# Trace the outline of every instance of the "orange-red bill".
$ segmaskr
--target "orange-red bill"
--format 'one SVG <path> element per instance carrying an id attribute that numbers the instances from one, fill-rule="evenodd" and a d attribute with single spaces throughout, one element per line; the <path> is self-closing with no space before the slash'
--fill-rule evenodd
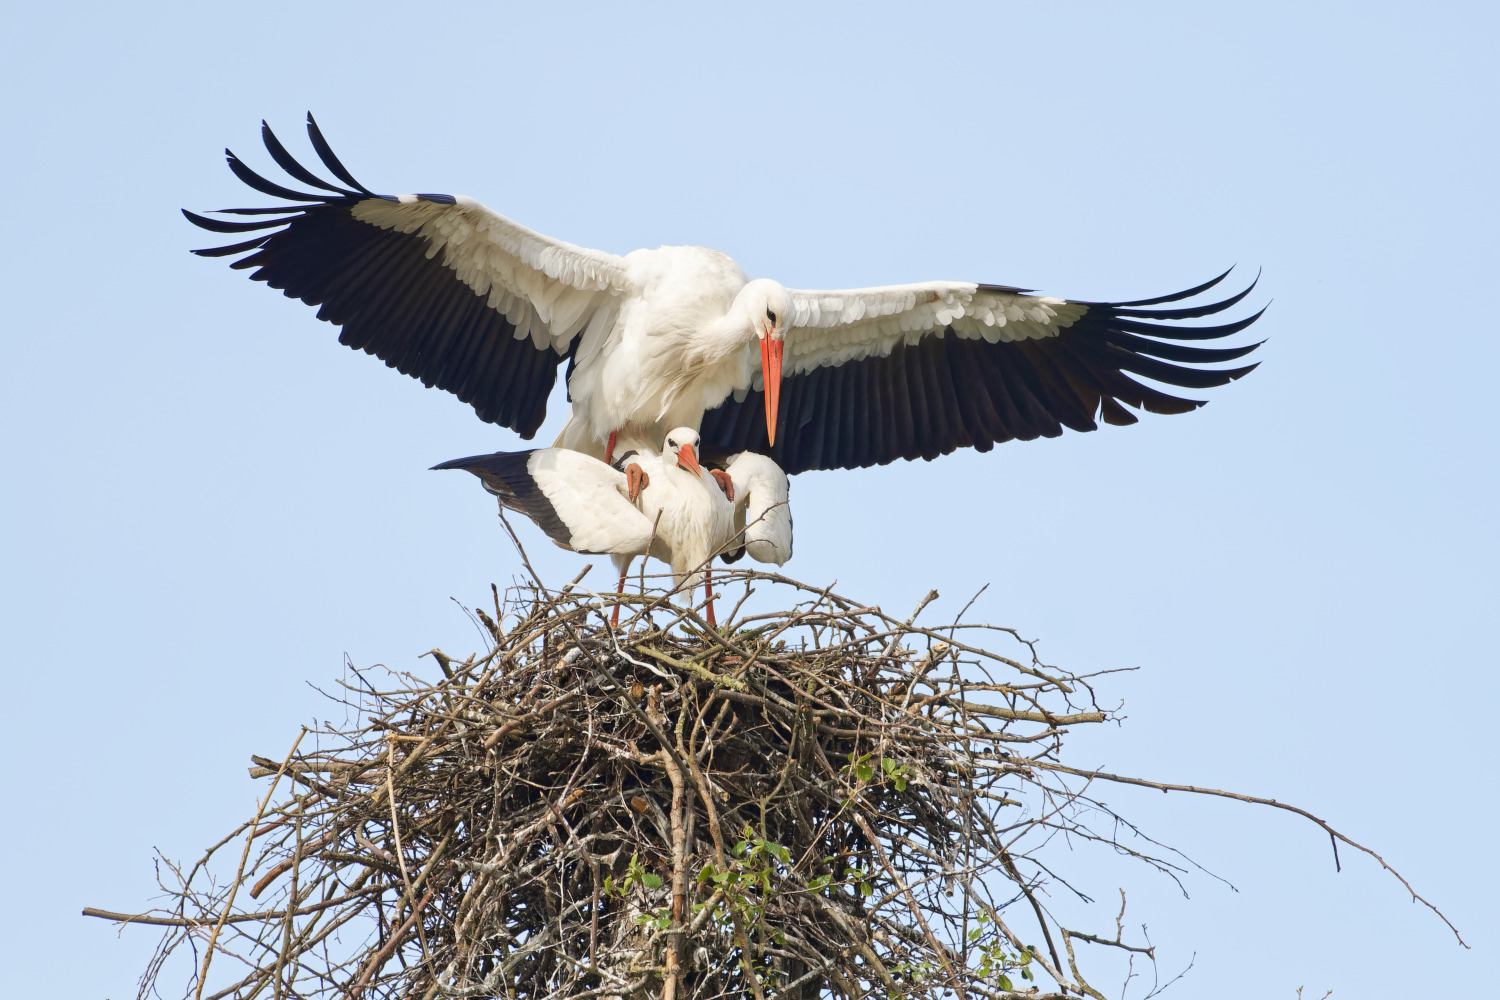
<path id="1" fill-rule="evenodd" d="M 678 450 L 678 467 L 686 470 L 698 477 L 702 477 L 702 470 L 696 458 L 695 450 L 691 444 L 685 444 Z"/>
<path id="2" fill-rule="evenodd" d="M 785 341 L 766 337 L 761 339 L 762 364 L 768 443 L 774 447 L 782 372 L 782 359 Z"/>

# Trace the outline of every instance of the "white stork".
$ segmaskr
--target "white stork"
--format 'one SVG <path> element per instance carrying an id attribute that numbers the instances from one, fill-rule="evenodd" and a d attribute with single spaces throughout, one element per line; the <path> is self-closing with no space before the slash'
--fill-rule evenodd
<path id="1" fill-rule="evenodd" d="M 475 474 L 502 505 L 528 516 L 559 545 L 578 552 L 610 554 L 619 572 L 619 591 L 623 593 L 628 568 L 634 557 L 649 555 L 669 564 L 676 587 L 691 591 L 701 579 L 705 586 L 708 623 L 716 626 L 708 564 L 734 537 L 734 506 L 717 479 L 699 465 L 696 453 L 698 432 L 686 427 L 668 431 L 660 453 L 624 452 L 613 466 L 571 449 L 556 448 L 468 457 L 444 462 L 433 469 L 462 469 Z M 618 623 L 617 603 L 611 621 Z"/>
<path id="2" fill-rule="evenodd" d="M 669 427 L 697 428 L 707 455 L 765 452 L 789 475 L 812 469 L 861 467 L 1032 438 L 1137 421 L 1124 405 L 1175 414 L 1203 405 L 1135 380 L 1133 374 L 1170 387 L 1207 388 L 1237 379 L 1256 367 L 1201 368 L 1243 357 L 1259 344 L 1216 349 L 1184 343 L 1220 339 L 1247 328 L 1260 314 L 1213 326 L 1175 326 L 1176 321 L 1218 314 L 1239 302 L 1254 286 L 1214 303 L 1175 305 L 1215 286 L 1229 273 L 1177 294 L 1121 303 L 1070 301 L 1003 285 L 942 281 L 838 291 L 791 290 L 765 278 L 751 281 L 727 255 L 698 247 L 665 247 L 617 256 L 544 237 L 466 198 L 439 194 L 377 195 L 357 182 L 336 157 L 309 114 L 308 135 L 323 165 L 343 186 L 321 178 L 296 161 L 263 123 L 262 137 L 273 161 L 311 193 L 266 180 L 226 150 L 229 166 L 252 189 L 296 204 L 224 210 L 242 222 L 184 213 L 193 223 L 215 232 L 255 234 L 241 243 L 195 251 L 204 256 L 244 255 L 230 265 L 318 308 L 318 317 L 343 328 L 339 340 L 472 405 L 480 417 L 530 438 L 541 425 L 558 366 L 567 358 L 572 415 L 558 445 L 608 456 L 616 434 L 658 441 Z"/>
<path id="3" fill-rule="evenodd" d="M 734 523 L 730 549 L 721 556 L 726 563 L 734 563 L 747 552 L 759 562 L 783 565 L 792 555 L 792 518 L 789 505 L 789 483 L 787 475 L 766 456 L 753 452 L 744 452 L 729 459 L 725 471 L 731 482 L 730 497 L 734 504 Z"/>

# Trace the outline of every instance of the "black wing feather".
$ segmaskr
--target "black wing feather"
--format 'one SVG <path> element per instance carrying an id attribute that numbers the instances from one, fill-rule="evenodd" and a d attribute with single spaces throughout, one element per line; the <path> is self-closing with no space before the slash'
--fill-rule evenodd
<path id="1" fill-rule="evenodd" d="M 1167 303 L 1181 301 L 1198 295 L 1218 285 L 1233 271 L 1232 267 L 1217 276 L 1201 284 L 1185 290 L 1152 298 L 1114 303 L 1114 306 L 1123 308 L 1151 306 Z"/>
<path id="2" fill-rule="evenodd" d="M 259 220 L 243 222 L 234 222 L 209 218 L 183 209 L 182 213 L 190 222 L 208 231 L 228 234 L 264 230 L 293 221 L 297 216 L 289 216 L 272 220 Z M 201 251 L 192 251 L 204 255 L 214 255 Z"/>
<path id="3" fill-rule="evenodd" d="M 233 173 L 248 186 L 264 194 L 296 202 L 315 202 L 321 200 L 321 195 L 303 192 L 298 192 L 263 178 L 248 167 L 231 151 L 226 148 L 225 153 L 228 165 Z"/>
<path id="4" fill-rule="evenodd" d="M 290 176 L 299 181 L 341 196 L 354 196 L 361 192 L 346 189 L 333 185 L 318 177 L 292 157 L 270 128 L 267 122 L 262 120 L 262 140 L 268 151 L 277 164 Z"/>
<path id="5" fill-rule="evenodd" d="M 1162 320 L 1174 320 L 1196 318 L 1217 313 L 1231 307 L 1246 298 L 1257 285 L 1260 277 L 1259 273 L 1247 287 L 1238 293 L 1226 299 L 1196 306 L 1181 307 L 1170 309 L 1152 309 L 1130 308 L 1118 305 L 1111 307 L 1115 316 Z M 1210 287 L 1222 280 L 1222 276 L 1210 284 Z"/>
<path id="6" fill-rule="evenodd" d="M 269 239 L 271 235 L 264 235 L 244 242 L 221 247 L 200 249 L 192 251 L 196 255 L 207 257 L 229 256 L 260 247 L 265 241 Z"/>
<path id="7" fill-rule="evenodd" d="M 360 194 L 370 197 L 377 197 L 374 193 L 357 181 L 333 152 L 310 111 L 307 115 L 307 129 L 311 143 L 325 166 L 337 177 L 353 188 Z"/>

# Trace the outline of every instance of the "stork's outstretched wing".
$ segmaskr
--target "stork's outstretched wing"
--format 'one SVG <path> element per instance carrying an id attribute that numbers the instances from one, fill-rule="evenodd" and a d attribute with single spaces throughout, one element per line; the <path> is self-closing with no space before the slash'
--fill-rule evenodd
<path id="1" fill-rule="evenodd" d="M 192 223 L 217 233 L 256 233 L 241 243 L 195 251 L 202 256 L 229 256 L 249 252 L 231 265 L 319 309 L 317 316 L 343 328 L 339 341 L 385 360 L 388 366 L 457 395 L 484 419 L 531 437 L 541 424 L 558 365 L 590 323 L 602 329 L 612 324 L 624 278 L 622 258 L 544 237 L 464 197 L 436 194 L 380 196 L 358 183 L 333 153 L 309 113 L 308 135 L 325 168 L 346 187 L 323 180 L 293 158 L 264 122 L 261 135 L 273 160 L 295 181 L 327 193 L 296 191 L 258 175 L 227 149 L 229 168 L 255 191 L 297 203 L 273 208 L 228 209 L 214 214 L 257 217 L 247 221 L 228 221 L 183 211 Z"/>
<path id="2" fill-rule="evenodd" d="M 1170 386 L 1198 389 L 1222 385 L 1252 371 L 1256 364 L 1226 369 L 1197 367 L 1232 361 L 1252 352 L 1259 343 L 1227 348 L 1199 347 L 1184 342 L 1220 339 L 1246 329 L 1261 313 L 1216 326 L 1177 326 L 1174 322 L 1217 314 L 1240 302 L 1255 285 L 1222 300 L 1199 305 L 1175 305 L 1217 286 L 1229 272 L 1175 295 L 1121 303 L 1077 302 L 1039 296 L 1008 286 L 942 282 L 842 291 L 792 291 L 795 317 L 787 334 L 775 447 L 768 446 L 760 384 L 738 393 L 705 414 L 700 430 L 705 452 L 722 453 L 749 450 L 769 455 L 789 474 L 815 469 L 856 468 L 915 458 L 931 459 L 964 446 L 986 451 L 998 442 L 1097 429 L 1096 417 L 1110 424 L 1131 424 L 1138 419 L 1123 404 L 1157 413 L 1181 413 L 1204 405 L 1137 381 L 1131 374 Z"/>

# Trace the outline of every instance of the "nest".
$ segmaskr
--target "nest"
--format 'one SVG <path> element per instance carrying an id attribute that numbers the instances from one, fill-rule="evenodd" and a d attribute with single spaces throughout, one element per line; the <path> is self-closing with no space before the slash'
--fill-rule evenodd
<path id="1" fill-rule="evenodd" d="M 1078 971 L 1076 939 L 1150 954 L 1150 947 L 1062 927 L 1047 908 L 1041 846 L 1058 833 L 1100 842 L 1173 873 L 1182 862 L 1140 853 L 1129 831 L 1061 761 L 1065 727 L 1108 721 L 1086 679 L 1044 666 L 1010 630 L 956 624 L 932 629 L 783 578 L 741 571 L 730 578 L 789 599 L 790 611 L 732 615 L 719 630 L 658 594 L 635 598 L 621 627 L 609 626 L 612 599 L 573 589 L 520 588 L 478 616 L 494 645 L 462 662 L 433 650 L 440 679 L 352 668 L 339 695 L 355 721 L 307 730 L 284 759 L 256 758 L 252 776 L 271 780 L 257 813 L 191 867 L 159 865 L 170 903 L 148 915 L 92 914 L 167 926 L 140 992 L 166 987 L 171 956 L 193 954 L 186 992 L 199 998 L 324 996 L 569 998 L 598 996 L 688 998 L 792 996 L 1099 996 Z M 1020 654 L 1010 658 L 982 647 L 1003 639 Z"/>

